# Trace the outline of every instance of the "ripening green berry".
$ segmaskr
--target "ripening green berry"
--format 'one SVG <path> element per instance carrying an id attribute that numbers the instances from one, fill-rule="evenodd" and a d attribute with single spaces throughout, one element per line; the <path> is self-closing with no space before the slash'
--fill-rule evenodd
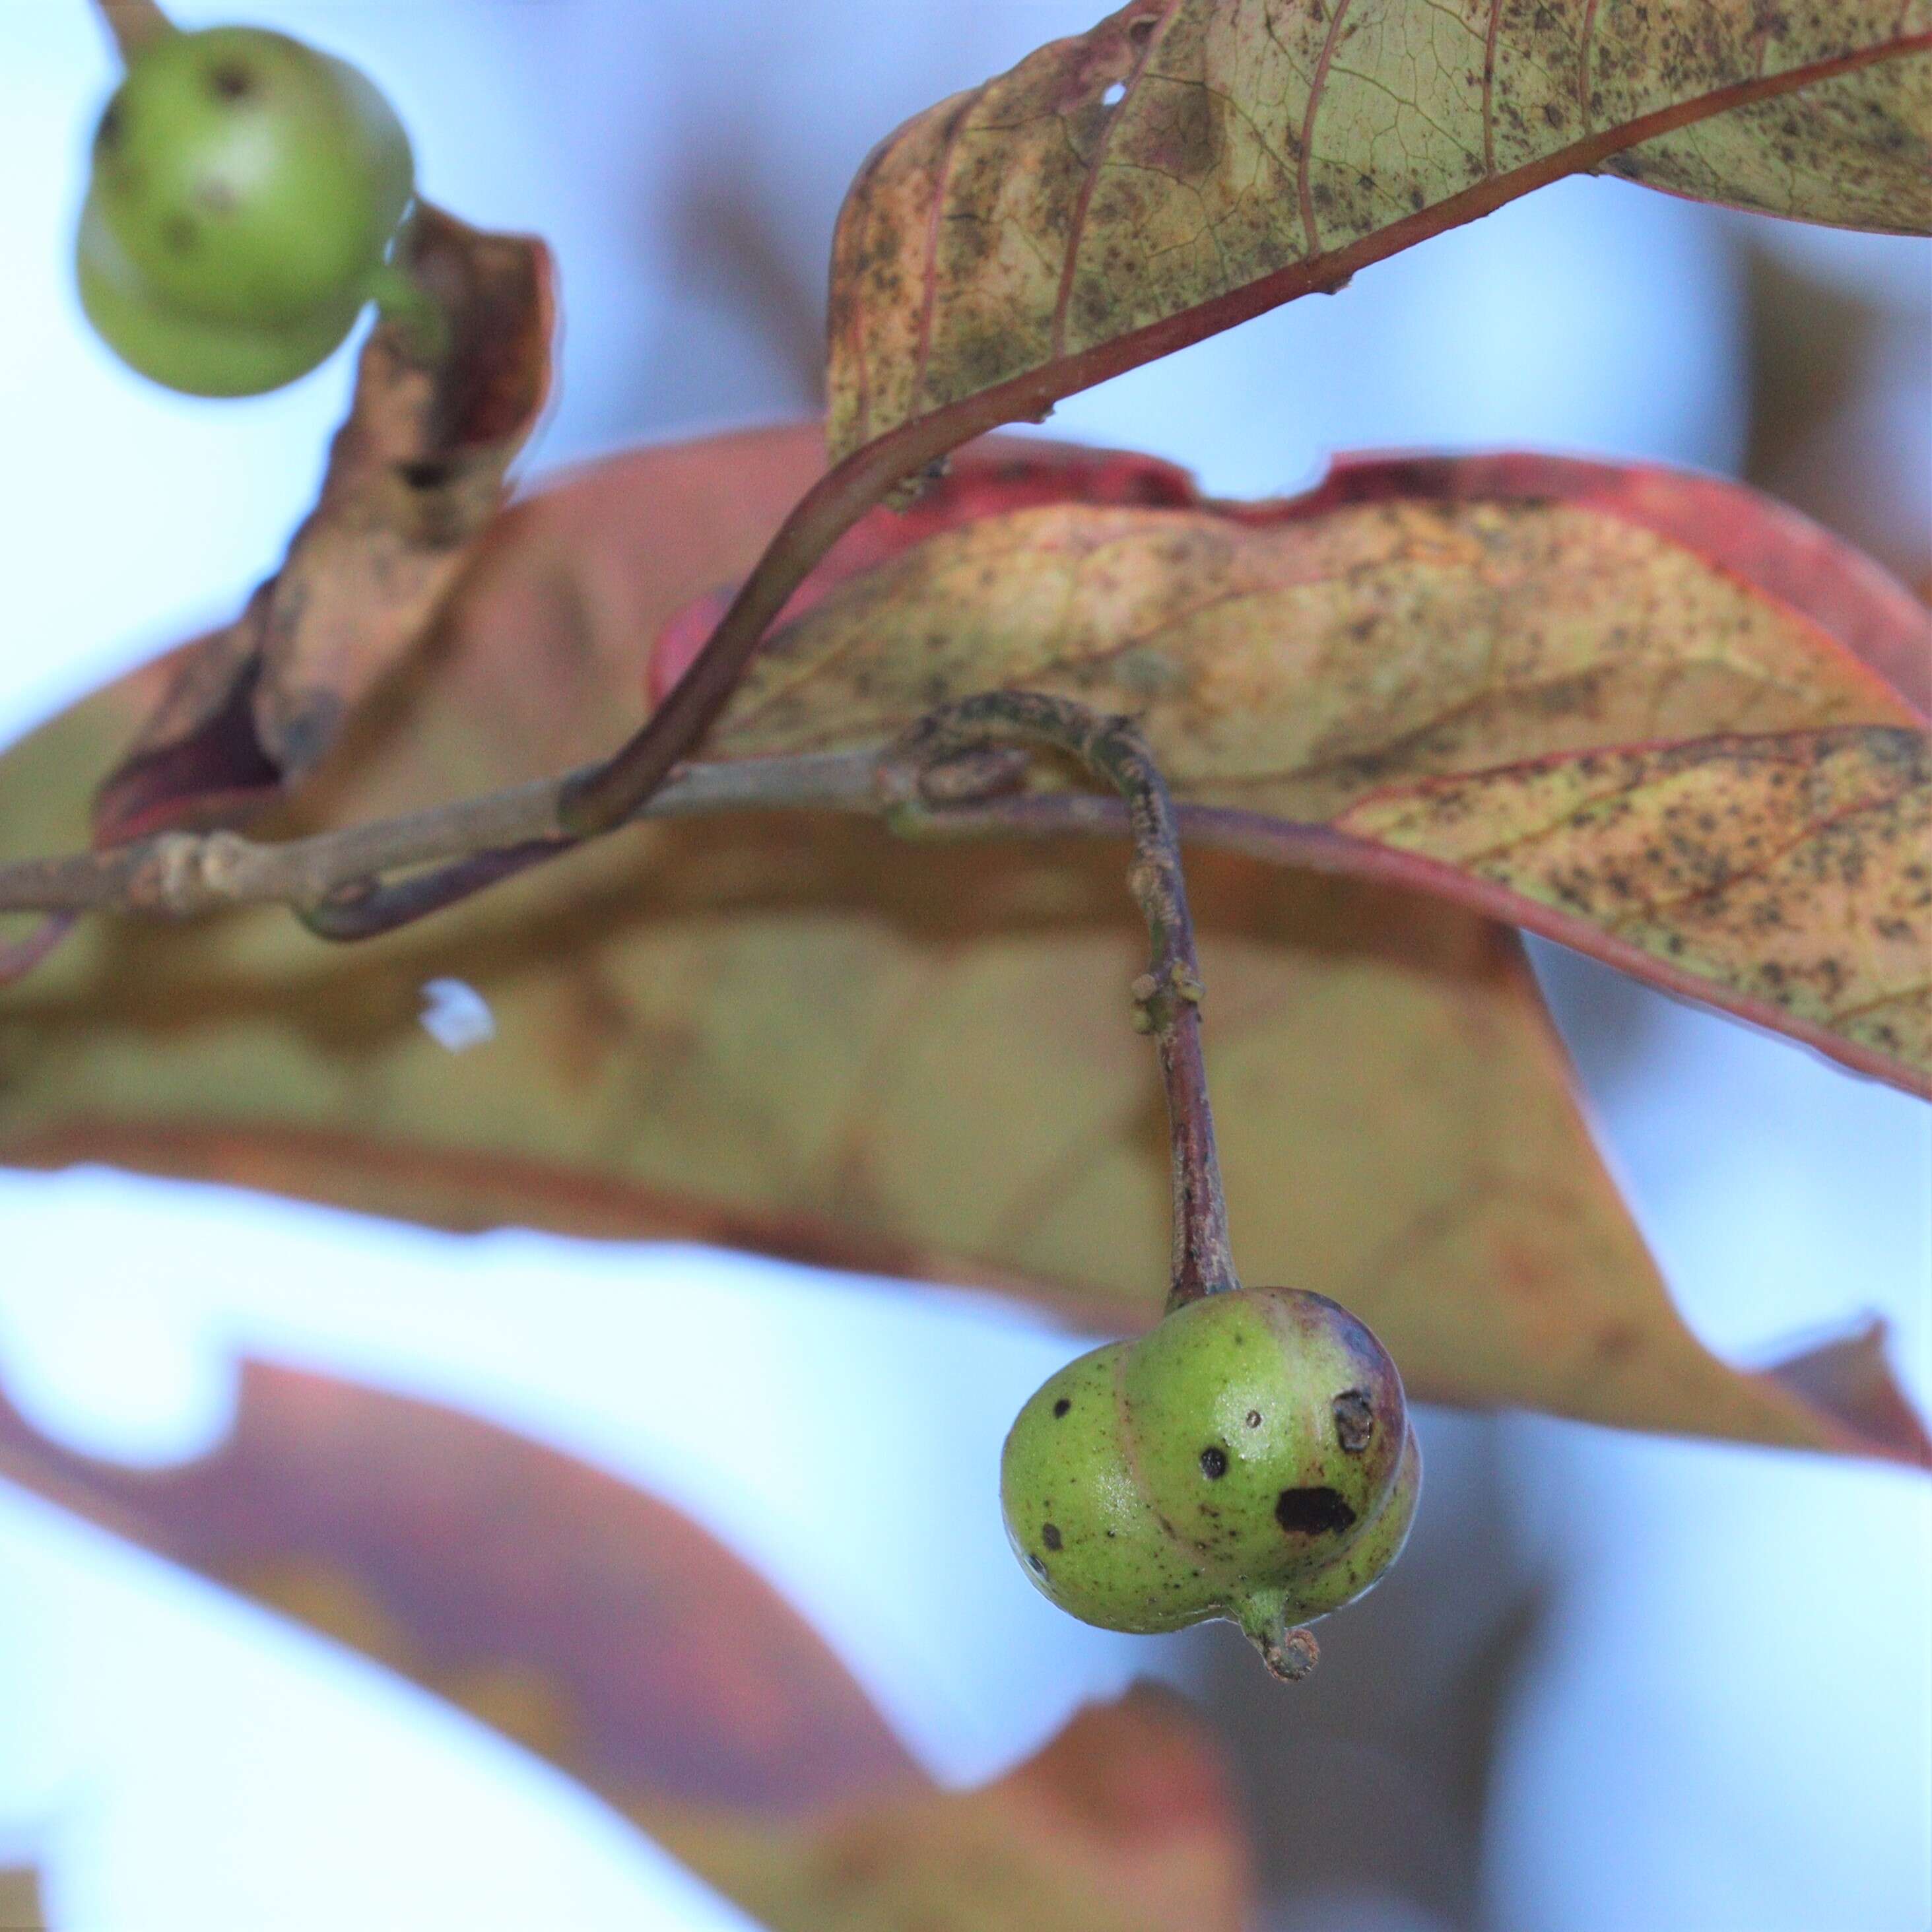
<path id="1" fill-rule="evenodd" d="M 170 388 L 209 397 L 254 394 L 280 386 L 314 368 L 344 341 L 379 281 L 394 274 L 385 260 L 412 193 L 412 162 L 406 135 L 385 100 L 357 70 L 278 33 L 244 27 L 165 33 L 140 48 L 100 120 L 76 247 L 82 305 L 102 338 L 133 368 Z"/>
<path id="2" fill-rule="evenodd" d="M 1100 1348 L 1060 1370 L 1025 1405 L 1008 1436 L 1002 1461 L 1002 1500 L 1010 1539 L 1038 1588 L 1064 1609 L 1090 1623 L 1125 1630 L 1162 1632 L 1222 1615 L 1238 1620 L 1280 1668 L 1280 1644 L 1294 1625 L 1339 1607 L 1372 1586 L 1400 1553 L 1420 1490 L 1420 1465 L 1395 1364 L 1368 1329 L 1326 1297 L 1263 1288 L 1211 1295 L 1175 1312 L 1143 1338 Z"/>
<path id="3" fill-rule="evenodd" d="M 177 314 L 153 302 L 138 274 L 91 209 L 83 220 L 78 250 L 79 289 L 83 308 L 97 332 L 122 361 L 140 374 L 174 391 L 201 397 L 233 397 L 263 394 L 298 379 L 326 361 L 352 331 L 364 302 L 359 292 L 289 328 L 273 329 L 224 325 Z"/>
<path id="4" fill-rule="evenodd" d="M 382 259 L 412 194 L 412 166 L 408 137 L 387 102 L 358 71 L 278 32 L 228 27 L 163 34 L 141 49 L 104 113 L 95 135 L 89 211 L 124 250 L 154 304 L 200 320 L 281 330 L 306 326 L 362 288 Z"/>

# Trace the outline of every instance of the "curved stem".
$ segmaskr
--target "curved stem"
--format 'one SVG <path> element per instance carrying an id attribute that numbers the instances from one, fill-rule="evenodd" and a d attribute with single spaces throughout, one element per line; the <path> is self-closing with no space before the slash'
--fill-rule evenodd
<path id="1" fill-rule="evenodd" d="M 1132 982 L 1136 1029 L 1153 1034 L 1166 1092 L 1173 1183 L 1171 1310 L 1214 1293 L 1237 1288 L 1201 1040 L 1200 1010 L 1204 991 L 1186 896 L 1174 806 L 1151 752 L 1129 719 L 1100 713 L 1070 700 L 1029 692 L 992 692 L 929 714 L 880 759 L 879 782 L 896 829 L 911 832 L 948 830 L 948 806 L 934 802 L 928 778 L 935 767 L 992 743 L 1047 745 L 1070 754 L 1122 795 L 1135 855 L 1127 876 L 1130 889 L 1147 922 L 1151 948 L 1148 971 Z"/>

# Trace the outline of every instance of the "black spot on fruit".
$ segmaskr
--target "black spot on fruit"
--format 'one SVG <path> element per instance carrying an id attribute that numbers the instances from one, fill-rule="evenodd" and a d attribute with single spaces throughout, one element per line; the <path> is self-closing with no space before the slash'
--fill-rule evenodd
<path id="1" fill-rule="evenodd" d="M 1042 1539 L 1048 1550 L 1058 1552 L 1063 1546 L 1062 1534 L 1057 1526 L 1049 1522 L 1042 1526 Z"/>
<path id="2" fill-rule="evenodd" d="M 255 81 L 248 68 L 238 63 L 225 62 L 212 68 L 208 74 L 209 88 L 217 98 L 231 104 L 243 100 L 254 91 Z"/>
<path id="3" fill-rule="evenodd" d="M 1258 1410 L 1250 1409 L 1246 1414 L 1245 1418 L 1246 1425 L 1250 1428 L 1258 1427 L 1263 1420 L 1261 1413 Z"/>
<path id="4" fill-rule="evenodd" d="M 1070 1400 L 1064 1396 L 1056 1400 L 1053 1408 L 1053 1414 L 1056 1419 L 1063 1418 L 1069 1413 L 1071 1406 Z"/>
<path id="5" fill-rule="evenodd" d="M 1199 1462 L 1203 1475 L 1211 1480 L 1217 1480 L 1225 1475 L 1229 1465 L 1226 1451 L 1216 1446 L 1210 1446 L 1201 1452 Z"/>
<path id="6" fill-rule="evenodd" d="M 1285 1489 L 1279 1493 L 1274 1512 L 1278 1524 L 1286 1533 L 1312 1535 L 1331 1533 L 1346 1529 L 1356 1521 L 1356 1513 L 1334 1488 L 1323 1486 Z"/>
<path id="7" fill-rule="evenodd" d="M 1043 1576 L 1047 1574 L 1044 1562 L 1038 1555 L 1029 1552 L 1028 1559 L 1029 1564 L 1038 1574 Z"/>
<path id="8" fill-rule="evenodd" d="M 1370 1396 L 1361 1390 L 1351 1390 L 1335 1398 L 1332 1406 L 1338 1441 L 1346 1453 L 1358 1455 L 1368 1448 L 1375 1432 L 1375 1414 Z"/>

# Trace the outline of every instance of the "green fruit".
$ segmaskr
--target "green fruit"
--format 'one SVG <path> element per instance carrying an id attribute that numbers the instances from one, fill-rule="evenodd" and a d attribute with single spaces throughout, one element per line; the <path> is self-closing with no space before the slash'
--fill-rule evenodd
<path id="1" fill-rule="evenodd" d="M 83 309 L 98 334 L 122 360 L 140 374 L 176 392 L 204 397 L 234 397 L 266 393 L 305 375 L 332 355 L 352 329 L 363 304 L 359 293 L 319 311 L 303 323 L 282 329 L 251 328 L 215 323 L 181 315 L 153 303 L 140 276 L 90 204 L 83 217 L 78 254 L 79 287 Z"/>
<path id="2" fill-rule="evenodd" d="M 110 234 L 142 281 L 147 303 L 186 319 L 252 329 L 308 329 L 357 294 L 381 262 L 412 193 L 412 166 L 407 135 L 380 94 L 356 70 L 277 32 L 231 27 L 163 34 L 141 49 L 104 113 L 95 136 L 89 214 Z"/>
<path id="3" fill-rule="evenodd" d="M 1180 1310 L 1140 1340 L 1106 1345 L 1052 1377 L 1024 1406 L 1008 1436 L 1002 1460 L 1002 1501 L 1010 1540 L 1036 1585 L 1054 1601 L 1084 1621 L 1126 1631 L 1168 1631 L 1218 1615 L 1238 1620 L 1279 1669 L 1288 1630 L 1362 1594 L 1395 1560 L 1414 1514 L 1421 1470 L 1398 1371 L 1371 1331 L 1326 1297 L 1263 1288 L 1211 1295 Z"/>

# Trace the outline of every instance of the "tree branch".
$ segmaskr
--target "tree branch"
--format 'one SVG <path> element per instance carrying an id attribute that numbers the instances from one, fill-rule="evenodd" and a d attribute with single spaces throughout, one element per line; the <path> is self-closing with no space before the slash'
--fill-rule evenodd
<path id="1" fill-rule="evenodd" d="M 505 849 L 570 843 L 560 823 L 559 802 L 574 775 L 532 782 L 410 815 L 280 842 L 259 842 L 224 830 L 202 834 L 170 832 L 86 854 L 0 866 L 0 912 L 115 910 L 186 917 L 244 904 L 280 903 L 304 914 L 388 874 L 450 860 L 500 857 Z M 862 751 L 688 766 L 650 800 L 645 816 L 668 817 L 724 809 L 818 806 L 872 809 L 876 754 Z"/>
<path id="2" fill-rule="evenodd" d="M 934 802 L 923 781 L 930 767 L 997 742 L 1048 745 L 1071 754 L 1121 794 L 1135 854 L 1128 885 L 1148 923 L 1151 949 L 1148 970 L 1132 982 L 1136 1029 L 1153 1034 L 1168 1103 L 1173 1190 L 1171 1310 L 1216 1292 L 1237 1288 L 1201 1042 L 1199 1008 L 1204 996 L 1173 804 L 1152 753 L 1128 718 L 1100 714 L 1069 700 L 1023 691 L 980 694 L 928 716 L 891 748 L 879 763 L 879 789 L 896 828 L 915 833 L 946 828 L 954 807 Z M 968 806 L 959 824 L 986 824 Z"/>

